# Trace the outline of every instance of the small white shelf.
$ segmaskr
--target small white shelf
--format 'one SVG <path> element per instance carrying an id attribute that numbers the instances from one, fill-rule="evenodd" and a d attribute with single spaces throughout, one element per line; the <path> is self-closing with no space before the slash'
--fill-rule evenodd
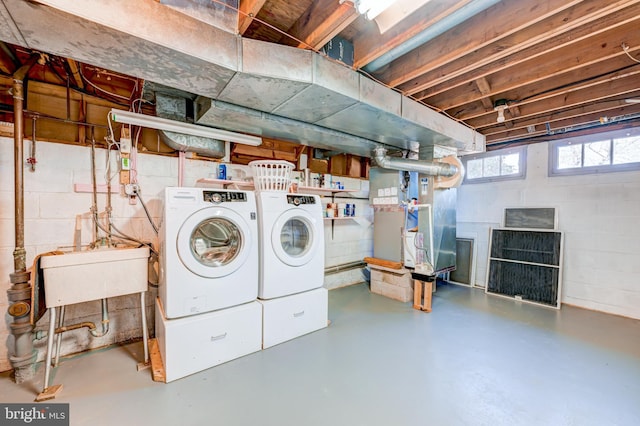
<path id="1" fill-rule="evenodd" d="M 322 219 L 327 220 L 356 220 L 357 222 L 357 217 L 353 216 L 347 216 L 343 217 L 325 217 Z"/>

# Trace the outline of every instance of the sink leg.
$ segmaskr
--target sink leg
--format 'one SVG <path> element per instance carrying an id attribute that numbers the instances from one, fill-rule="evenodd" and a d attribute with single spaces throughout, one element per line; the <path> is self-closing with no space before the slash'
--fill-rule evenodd
<path id="1" fill-rule="evenodd" d="M 53 366 L 57 366 L 59 362 L 60 353 L 61 347 L 62 333 L 58 333 L 56 337 L 56 354 L 55 359 L 53 363 Z M 60 316 L 58 322 L 58 326 L 59 328 L 63 326 L 65 313 L 65 307 L 64 305 L 60 307 Z"/>
<path id="2" fill-rule="evenodd" d="M 145 298 L 146 292 L 140 292 L 141 313 L 143 336 L 144 358 L 144 363 L 147 364 L 149 363 L 148 334 L 146 315 L 146 303 Z"/>
<path id="3" fill-rule="evenodd" d="M 49 318 L 50 322 L 49 326 L 49 330 L 47 344 L 47 350 L 45 364 L 45 378 L 43 388 L 43 392 L 46 391 L 49 386 L 49 383 L 51 367 L 53 347 L 53 343 L 55 332 L 56 309 L 57 308 L 53 307 L 48 309 L 50 317 Z"/>

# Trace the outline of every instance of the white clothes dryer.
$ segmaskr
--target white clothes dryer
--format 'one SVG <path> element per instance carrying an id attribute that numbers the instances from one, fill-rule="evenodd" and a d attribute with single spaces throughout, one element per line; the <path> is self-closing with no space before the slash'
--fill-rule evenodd
<path id="1" fill-rule="evenodd" d="M 258 298 L 263 299 L 271 299 L 302 292 L 324 286 L 324 231 L 322 206 L 318 195 L 291 194 L 282 192 L 256 192 L 260 223 L 260 273 Z"/>
<path id="2" fill-rule="evenodd" d="M 159 294 L 166 318 L 171 319 L 226 308 L 255 300 L 258 292 L 258 231 L 255 196 L 252 192 L 220 189 L 170 187 L 165 189 L 164 215 L 159 237 L 161 256 L 159 276 Z"/>

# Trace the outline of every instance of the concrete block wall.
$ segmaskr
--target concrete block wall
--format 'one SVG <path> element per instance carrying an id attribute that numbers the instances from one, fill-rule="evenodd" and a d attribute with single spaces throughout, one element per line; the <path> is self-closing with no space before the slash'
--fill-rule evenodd
<path id="1" fill-rule="evenodd" d="M 360 191 L 350 197 L 338 192 L 332 202 L 355 204 L 356 219 L 325 219 L 325 267 L 333 267 L 363 260 L 365 257 L 372 256 L 373 250 L 373 210 L 369 204 L 368 197 L 368 181 L 352 178 L 340 177 L 341 183 L 348 189 Z M 329 289 L 337 288 L 363 282 L 365 278 L 361 269 L 356 269 L 342 272 L 334 273 L 325 276 L 324 286 Z M 332 201 L 332 196 L 325 195 L 321 197 L 324 206 Z"/>
<path id="2" fill-rule="evenodd" d="M 640 228 L 637 224 L 640 220 L 640 171 L 634 171 L 555 177 L 547 177 L 548 157 L 548 144 L 542 143 L 527 146 L 527 179 L 483 184 L 463 184 L 458 191 L 457 217 L 458 221 L 457 236 L 475 238 L 476 261 L 475 274 L 475 285 L 485 286 L 490 227 L 500 227 L 505 207 L 556 207 L 558 216 L 558 229 L 564 232 L 564 265 L 562 302 L 591 309 L 640 319 L 640 264 L 637 260 L 640 249 Z"/>
<path id="3" fill-rule="evenodd" d="M 37 147 L 37 165 L 34 174 L 25 167 L 25 242 L 27 253 L 27 265 L 31 266 L 36 255 L 62 247 L 71 250 L 74 245 L 76 221 L 80 221 L 82 245 L 88 245 L 93 239 L 93 227 L 90 215 L 91 193 L 74 193 L 74 184 L 91 184 L 91 153 L 88 147 L 40 142 Z M 11 319 L 7 312 L 8 305 L 6 289 L 10 288 L 9 275 L 13 271 L 14 219 L 13 139 L 0 137 L 0 289 L 0 307 L 4 320 L 0 324 L 0 372 L 11 368 L 8 358 L 8 345 L 12 344 L 9 329 Z M 132 295 L 109 299 L 110 333 L 101 338 L 91 337 L 85 329 L 68 332 L 63 335 L 62 355 L 141 337 L 139 296 Z M 162 216 L 162 194 L 165 186 L 178 186 L 178 158 L 166 156 L 139 154 L 137 161 L 137 176 L 143 199 L 158 226 Z M 326 253 L 327 267 L 363 258 L 371 254 L 372 234 L 370 226 L 362 226 L 353 220 L 336 222 L 332 239 L 330 221 L 325 221 Z M 112 200 L 114 222 L 120 230 L 139 240 L 156 243 L 156 237 L 140 203 L 131 205 L 126 197 L 119 195 L 118 179 L 114 178 L 114 193 Z M 193 186 L 199 178 L 207 177 L 216 170 L 216 162 L 186 158 L 185 162 L 183 186 Z M 100 301 L 68 306 L 65 320 L 66 324 L 82 321 L 100 322 Z M 327 276 L 325 287 L 334 288 L 362 281 L 362 272 L 357 270 Z M 98 149 L 96 155 L 98 185 L 105 184 L 106 150 Z M 155 291 L 151 287 L 146 299 L 149 328 L 153 327 Z M 372 220 L 366 200 L 356 200 L 358 214 Z M 45 338 L 35 342 L 41 360 L 44 356 Z M 104 213 L 106 194 L 98 194 L 98 210 Z M 46 314 L 37 324 L 37 330 L 46 330 L 49 318 Z M 355 179 L 347 184 L 347 188 L 359 188 L 361 181 Z M 114 152 L 111 157 L 112 171 L 116 171 L 116 160 Z M 26 153 L 30 143 L 27 139 L 25 146 Z"/>
<path id="4" fill-rule="evenodd" d="M 76 242 L 76 223 L 81 223 L 81 244 L 84 248 L 94 240 L 93 225 L 90 212 L 92 201 L 92 194 L 74 192 L 74 184 L 91 185 L 91 150 L 86 147 L 48 143 L 39 141 L 37 147 L 37 163 L 35 173 L 25 167 L 25 246 L 27 253 L 27 266 L 32 266 L 35 255 L 57 249 L 72 250 Z M 0 327 L 0 371 L 11 369 L 8 359 L 8 345 L 12 343 L 8 328 L 11 319 L 6 312 L 8 305 L 6 291 L 10 286 L 9 275 L 13 270 L 14 220 L 13 139 L 0 137 L 0 282 L 4 290 L 0 292 L 0 306 L 5 318 Z M 142 336 L 139 308 L 139 296 L 133 295 L 109 299 L 110 332 L 102 338 L 92 338 L 85 329 L 71 331 L 63 334 L 61 351 L 63 355 L 136 338 Z M 159 196 L 165 185 L 177 185 L 177 164 L 175 158 L 146 155 L 138 155 L 139 168 L 137 176 L 146 202 L 155 223 L 159 223 L 162 211 Z M 144 241 L 155 242 L 155 235 L 139 202 L 133 206 L 127 198 L 120 195 L 117 176 L 113 181 L 112 207 L 114 222 L 119 229 L 134 238 Z M 67 306 L 65 324 L 88 321 L 100 324 L 101 306 L 99 301 Z M 97 184 L 104 185 L 107 154 L 105 149 L 96 149 Z M 149 291 L 146 302 L 149 324 L 153 324 L 153 309 L 154 291 Z M 35 340 L 35 346 L 39 353 L 39 360 L 43 359 L 46 339 Z M 98 193 L 98 210 L 104 213 L 107 195 Z M 36 330 L 46 330 L 49 316 L 45 315 L 36 325 Z M 112 171 L 116 171 L 116 157 L 113 151 L 110 160 Z M 25 141 L 26 152 L 31 141 Z"/>

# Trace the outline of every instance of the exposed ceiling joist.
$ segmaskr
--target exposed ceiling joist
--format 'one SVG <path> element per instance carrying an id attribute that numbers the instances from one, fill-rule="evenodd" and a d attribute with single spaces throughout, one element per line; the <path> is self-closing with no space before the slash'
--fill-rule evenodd
<path id="1" fill-rule="evenodd" d="M 548 0 L 539 5 L 533 0 L 525 0 L 514 2 L 503 1 L 473 17 L 459 26 L 446 32 L 434 40 L 414 50 L 411 55 L 406 55 L 393 62 L 385 71 L 375 76 L 390 85 L 395 87 L 481 48 L 504 38 L 579 3 L 579 0 Z"/>
<path id="2" fill-rule="evenodd" d="M 356 37 L 353 41 L 355 53 L 354 64 L 355 68 L 362 68 L 387 52 L 405 43 L 425 30 L 430 26 L 438 22 L 474 0 L 460 0 L 453 2 L 450 0 L 435 0 L 428 3 L 418 11 L 383 34 L 373 34 L 369 32 L 363 32 Z"/>
<path id="3" fill-rule="evenodd" d="M 419 100 L 451 90 L 480 76 L 486 76 L 511 67 L 513 74 L 521 71 L 518 67 L 524 62 L 533 60 L 586 39 L 592 40 L 599 34 L 638 19 L 640 15 L 640 0 L 634 0 L 632 5 L 621 9 L 621 1 L 594 11 L 593 4 L 586 10 L 584 4 L 579 4 L 557 16 L 552 16 L 540 24 L 502 40 L 498 46 L 491 45 L 425 74 L 399 87 Z M 531 44 L 531 38 L 537 32 L 545 36 Z M 606 15 L 602 9 L 613 12 Z M 556 28 L 552 31 L 548 31 L 548 27 Z M 562 56 L 559 51 L 556 56 Z"/>
<path id="4" fill-rule="evenodd" d="M 285 44 L 295 45 L 295 39 L 299 40 L 303 43 L 297 43 L 297 47 L 305 49 L 310 47 L 314 50 L 318 50 L 322 47 L 359 17 L 358 13 L 350 3 L 337 0 L 319 0 L 311 3 L 310 7 L 303 14 L 295 23 L 288 32 L 292 37 L 283 37 L 281 41 Z"/>
<path id="5" fill-rule="evenodd" d="M 253 20 L 258 14 L 264 5 L 267 0 L 240 0 L 239 8 L 238 21 L 238 34 L 243 35 L 247 30 L 251 24 Z"/>
<path id="6" fill-rule="evenodd" d="M 431 0 L 381 35 L 377 24 L 356 13 L 351 1 L 328 0 L 239 0 L 238 7 L 243 11 L 238 18 L 238 33 L 246 38 L 302 48 L 318 50 L 336 35 L 354 44 L 354 68 L 369 74 L 383 84 L 460 121 L 488 137 L 489 143 L 528 142 L 556 139 L 579 127 L 583 133 L 597 133 L 614 128 L 640 124 L 640 118 L 629 122 L 627 115 L 635 113 L 635 105 L 620 105 L 627 97 L 640 98 L 640 32 L 640 0 Z M 148 25 L 139 30 L 129 19 L 130 14 L 119 20 L 99 23 L 126 33 L 132 31 L 150 36 L 164 28 L 165 8 L 196 11 L 202 10 L 201 0 L 180 0 L 181 7 L 169 1 L 139 0 L 137 9 Z M 42 0 L 24 3 L 17 0 L 0 0 L 0 4 L 8 5 L 0 17 L 6 25 L 0 25 L 0 40 L 25 47 L 17 36 L 21 34 L 8 10 L 19 6 L 31 10 L 27 16 L 38 16 L 42 8 L 52 7 L 82 16 L 83 7 L 64 0 Z M 176 44 L 177 37 L 158 36 L 148 48 L 148 54 L 167 48 L 189 53 L 194 57 L 221 58 L 220 51 L 210 52 L 215 28 L 209 34 L 206 25 L 214 25 L 210 18 L 204 27 L 181 21 L 180 25 L 201 37 L 192 38 L 183 46 Z M 174 87 L 213 85 L 206 69 L 190 62 L 169 61 L 181 77 Z M 127 65 L 137 77 L 153 79 L 149 63 L 137 64 L 125 54 L 116 63 Z M 106 90 L 114 89 L 91 71 L 91 56 L 75 56 L 82 61 L 86 77 Z M 35 68 L 30 76 L 61 84 L 46 67 Z M 497 124 L 494 102 L 506 99 L 505 121 Z M 119 7 L 119 0 L 94 1 L 94 8 L 105 7 L 105 16 L 108 21 L 108 10 Z M 14 50 L 18 66 L 26 62 L 30 54 L 29 49 Z M 599 116 L 626 116 L 623 123 L 600 122 Z M 75 42 L 101 44 L 102 33 Z M 0 73 L 12 69 L 10 59 L 0 57 Z M 310 95 L 309 110 L 321 110 L 325 106 L 312 104 L 317 98 Z M 264 60 L 269 62 L 273 49 L 265 47 Z M 384 133 L 374 125 L 369 138 Z M 60 31 L 60 37 L 73 37 L 70 31 Z M 113 61 L 114 71 L 127 72 Z M 414 102 L 405 98 L 402 110 Z M 230 23 L 236 16 L 226 8 Z M 229 57 L 234 59 L 238 56 L 231 50 Z M 85 80 L 85 89 L 92 91 Z M 68 67 L 74 73 L 72 61 Z M 207 91 L 202 95 L 215 96 Z"/>

